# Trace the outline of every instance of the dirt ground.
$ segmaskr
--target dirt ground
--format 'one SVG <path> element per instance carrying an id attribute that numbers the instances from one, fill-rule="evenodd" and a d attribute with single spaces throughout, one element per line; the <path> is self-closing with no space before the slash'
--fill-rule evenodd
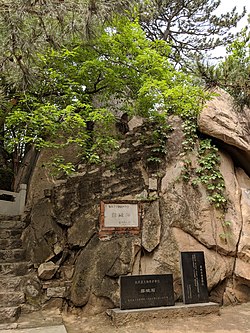
<path id="1" fill-rule="evenodd" d="M 40 328 L 39 332 L 47 332 L 45 327 L 53 327 L 53 325 L 60 325 L 64 324 L 68 333 L 171 333 L 250 333 L 250 303 L 230 307 L 225 307 L 220 309 L 220 315 L 212 314 L 204 316 L 189 317 L 173 319 L 174 318 L 157 319 L 153 319 L 146 321 L 134 321 L 122 327 L 115 327 L 112 323 L 111 319 L 104 313 L 96 315 L 87 315 L 83 313 L 74 314 L 66 313 L 62 313 L 54 310 L 48 311 L 36 312 L 26 315 L 21 316 L 17 323 L 10 324 L 9 327 L 0 327 L 0 333 L 5 329 L 6 333 L 21 332 L 31 332 L 26 328 Z"/>
<path id="2" fill-rule="evenodd" d="M 130 333 L 198 333 L 250 333 L 250 303 L 246 304 L 230 307 L 221 308 L 220 315 L 210 314 L 212 315 L 182 318 L 172 319 L 152 319 L 146 322 L 132 322 L 125 326 L 121 327 L 114 327 L 110 319 L 107 315 L 103 314 L 92 316 L 63 315 L 63 321 L 68 333 Z"/>

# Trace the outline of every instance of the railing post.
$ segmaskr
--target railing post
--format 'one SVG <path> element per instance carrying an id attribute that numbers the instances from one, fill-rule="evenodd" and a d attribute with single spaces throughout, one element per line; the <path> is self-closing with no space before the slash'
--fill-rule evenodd
<path id="1" fill-rule="evenodd" d="M 19 213 L 20 215 L 23 214 L 25 206 L 26 201 L 26 197 L 27 185 L 25 184 L 20 184 L 19 193 Z"/>

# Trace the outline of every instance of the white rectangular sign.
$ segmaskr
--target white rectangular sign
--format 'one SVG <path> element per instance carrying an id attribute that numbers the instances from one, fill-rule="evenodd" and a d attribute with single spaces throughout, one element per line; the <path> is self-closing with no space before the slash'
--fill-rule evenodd
<path id="1" fill-rule="evenodd" d="M 138 205 L 136 204 L 122 203 L 108 203 L 104 205 L 104 227 L 111 227 L 115 228 L 115 227 L 119 228 L 124 227 L 124 228 L 129 227 L 139 227 Z"/>

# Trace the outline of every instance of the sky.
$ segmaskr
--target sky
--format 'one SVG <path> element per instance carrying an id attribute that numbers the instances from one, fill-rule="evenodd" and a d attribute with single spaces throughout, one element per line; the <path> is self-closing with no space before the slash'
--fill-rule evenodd
<path id="1" fill-rule="evenodd" d="M 239 22 L 237 26 L 236 31 L 239 31 L 248 24 L 247 19 L 248 15 L 250 15 L 250 0 L 221 0 L 221 3 L 215 13 L 219 13 L 218 14 L 227 12 L 231 10 L 235 5 L 237 10 L 240 14 L 242 11 L 244 6 L 246 7 L 247 13 L 243 19 Z M 218 56 L 222 56 L 222 57 L 226 55 L 226 49 L 223 47 L 218 47 L 217 49 L 213 51 L 212 55 L 216 57 Z"/>
<path id="2" fill-rule="evenodd" d="M 236 0 L 238 1 L 232 0 L 221 0 L 221 4 L 219 8 L 218 8 L 221 12 L 231 10 L 235 5 L 237 8 L 239 12 L 245 5 L 249 12 L 250 8 L 250 1 L 248 0 Z"/>

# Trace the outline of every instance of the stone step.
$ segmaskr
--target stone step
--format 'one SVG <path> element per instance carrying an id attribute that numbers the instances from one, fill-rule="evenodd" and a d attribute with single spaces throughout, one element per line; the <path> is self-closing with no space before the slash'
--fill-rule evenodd
<path id="1" fill-rule="evenodd" d="M 20 220 L 21 218 L 21 216 L 19 215 L 8 216 L 4 215 L 0 215 L 0 221 L 5 220 Z"/>
<path id="2" fill-rule="evenodd" d="M 0 250 L 11 249 L 15 249 L 22 248 L 22 240 L 20 239 L 0 239 Z"/>
<path id="3" fill-rule="evenodd" d="M 13 306 L 17 306 L 25 302 L 25 297 L 24 293 L 19 291 L 20 292 L 0 292 L 0 303 L 2 307 L 4 306 L 9 307 Z"/>
<path id="4" fill-rule="evenodd" d="M 0 229 L 0 239 L 20 239 L 21 235 L 22 235 L 22 229 Z"/>
<path id="5" fill-rule="evenodd" d="M 19 318 L 21 311 L 21 307 L 19 306 L 14 306 L 12 307 L 0 307 L 0 323 L 10 323 L 14 322 Z"/>
<path id="6" fill-rule="evenodd" d="M 220 308 L 219 304 L 210 302 L 209 303 L 187 304 L 177 303 L 173 306 L 146 308 L 136 309 L 122 310 L 118 308 L 108 309 L 106 312 L 111 319 L 115 327 L 123 326 L 129 323 L 130 325 L 134 323 L 139 321 L 144 322 L 151 319 L 157 320 L 173 318 L 185 318 L 197 316 L 205 316 L 209 314 L 213 314 L 220 315 Z"/>
<path id="7" fill-rule="evenodd" d="M 23 278 L 22 276 L 10 276 L 12 277 L 6 276 L 1 276 L 0 291 L 1 292 L 6 291 L 20 291 L 21 289 Z"/>
<path id="8" fill-rule="evenodd" d="M 0 220 L 0 229 L 24 229 L 26 225 L 25 222 L 18 220 Z"/>
<path id="9" fill-rule="evenodd" d="M 26 262 L 12 263 L 0 263 L 0 276 L 22 276 L 28 274 L 29 270 L 29 262 L 24 261 Z"/>
<path id="10" fill-rule="evenodd" d="M 5 250 L 0 250 L 0 263 L 2 263 L 6 262 L 11 263 L 20 262 L 25 260 L 25 250 L 23 249 L 9 249 Z"/>

